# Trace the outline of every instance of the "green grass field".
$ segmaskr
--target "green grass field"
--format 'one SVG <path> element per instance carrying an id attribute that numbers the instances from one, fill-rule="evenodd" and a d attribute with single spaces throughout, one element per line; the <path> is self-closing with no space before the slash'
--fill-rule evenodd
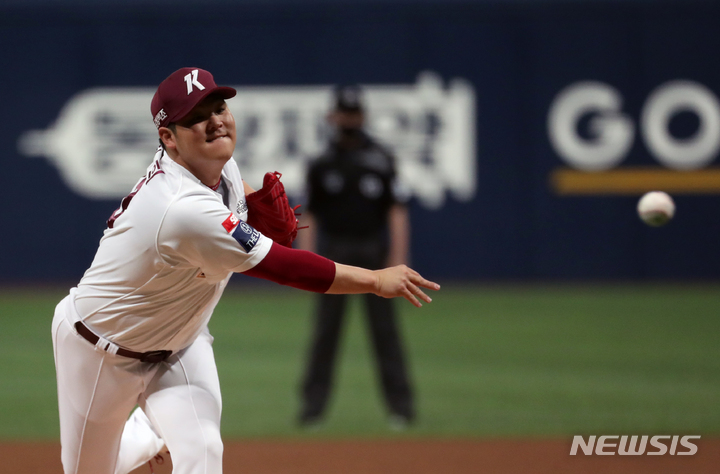
<path id="1" fill-rule="evenodd" d="M 312 296 L 295 290 L 228 289 L 211 323 L 224 398 L 223 429 L 226 438 L 351 437 L 471 437 L 562 436 L 574 434 L 720 434 L 720 286 L 716 285 L 486 285 L 470 286 L 448 285 L 420 310 L 402 301 L 397 302 L 418 399 L 419 420 L 415 426 L 401 434 L 389 430 L 379 394 L 359 299 L 354 299 L 345 334 L 334 397 L 324 426 L 309 434 L 295 427 L 298 386 L 311 329 Z M 0 439 L 58 439 L 56 398 L 50 326 L 54 306 L 64 295 L 64 291 L 0 290 Z"/>

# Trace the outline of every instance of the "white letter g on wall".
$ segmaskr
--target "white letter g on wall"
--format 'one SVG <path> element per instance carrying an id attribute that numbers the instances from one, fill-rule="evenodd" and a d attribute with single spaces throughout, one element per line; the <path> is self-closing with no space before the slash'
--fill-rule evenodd
<path id="1" fill-rule="evenodd" d="M 598 171 L 612 168 L 624 159 L 634 140 L 635 126 L 631 119 L 621 113 L 622 98 L 619 92 L 603 82 L 586 81 L 572 84 L 558 93 L 551 105 L 548 117 L 548 134 L 555 151 L 572 167 L 587 171 Z M 593 138 L 589 139 L 579 136 L 578 125 L 581 119 L 591 113 L 588 125 Z"/>

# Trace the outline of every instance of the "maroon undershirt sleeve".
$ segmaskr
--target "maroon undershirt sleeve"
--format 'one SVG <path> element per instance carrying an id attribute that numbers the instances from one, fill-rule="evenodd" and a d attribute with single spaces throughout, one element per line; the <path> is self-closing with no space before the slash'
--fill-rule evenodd
<path id="1" fill-rule="evenodd" d="M 251 269 L 243 272 L 243 274 L 272 281 L 284 285 L 312 292 L 323 293 L 327 292 L 334 280 L 335 274 L 335 262 L 308 251 L 292 249 L 273 243 L 271 249 L 262 261 Z"/>

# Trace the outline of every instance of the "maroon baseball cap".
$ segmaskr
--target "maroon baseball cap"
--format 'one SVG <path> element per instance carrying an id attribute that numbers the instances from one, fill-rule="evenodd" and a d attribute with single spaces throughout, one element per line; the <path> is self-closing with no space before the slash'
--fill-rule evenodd
<path id="1" fill-rule="evenodd" d="M 186 67 L 174 72 L 160 83 L 151 103 L 151 110 L 153 121 L 157 128 L 164 127 L 183 118 L 200 102 L 209 95 L 215 93 L 226 99 L 236 96 L 236 90 L 229 87 L 221 87 L 217 86 L 211 73 L 200 68 Z"/>

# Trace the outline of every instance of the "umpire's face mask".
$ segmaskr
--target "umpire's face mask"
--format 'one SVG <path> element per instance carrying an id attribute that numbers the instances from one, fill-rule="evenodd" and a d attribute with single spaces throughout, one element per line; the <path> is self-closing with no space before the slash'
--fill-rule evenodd
<path id="1" fill-rule="evenodd" d="M 356 111 L 336 111 L 333 118 L 336 128 L 337 139 L 340 140 L 354 139 L 360 136 L 364 121 L 364 114 L 360 110 Z"/>
<path id="2" fill-rule="evenodd" d="M 339 127 L 338 130 L 339 138 L 354 138 L 360 135 L 361 129 L 362 128 L 350 127 Z"/>

